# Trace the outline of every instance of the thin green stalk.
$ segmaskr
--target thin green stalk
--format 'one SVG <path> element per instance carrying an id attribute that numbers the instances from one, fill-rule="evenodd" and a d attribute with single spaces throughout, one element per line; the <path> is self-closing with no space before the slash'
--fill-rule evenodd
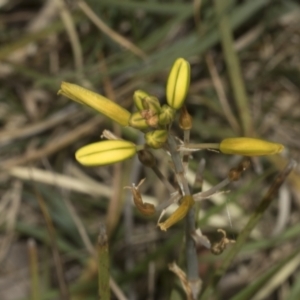
<path id="1" fill-rule="evenodd" d="M 208 299 L 215 290 L 218 283 L 222 276 L 230 265 L 235 257 L 239 252 L 245 243 L 254 227 L 255 227 L 260 220 L 263 214 L 272 202 L 279 189 L 290 173 L 296 165 L 295 161 L 290 161 L 283 171 L 280 172 L 274 180 L 268 191 L 261 201 L 259 205 L 254 212 L 250 218 L 248 222 L 244 228 L 241 232 L 236 242 L 228 252 L 225 258 L 224 258 L 222 266 L 214 273 L 202 295 L 201 300 Z"/>
<path id="2" fill-rule="evenodd" d="M 242 73 L 238 57 L 236 52 L 234 48 L 234 41 L 229 19 L 226 11 L 228 8 L 229 0 L 215 0 L 214 3 L 217 16 L 219 19 L 219 29 L 221 36 L 222 47 L 224 52 L 224 55 L 232 87 L 236 104 L 238 109 L 243 130 L 244 136 L 252 136 L 252 120 L 249 108 L 249 104 L 244 82 L 242 78 Z"/>
<path id="3" fill-rule="evenodd" d="M 109 255 L 108 240 L 106 232 L 105 225 L 101 223 L 98 238 L 97 248 L 98 252 L 98 285 L 99 299 L 104 300 L 110 300 L 110 289 L 109 282 L 110 278 L 109 267 Z"/>
<path id="4" fill-rule="evenodd" d="M 34 239 L 29 239 L 28 242 L 29 265 L 30 270 L 31 288 L 31 300 L 37 300 L 41 299 L 39 289 L 39 281 L 38 262 L 38 257 L 37 252 L 36 243 Z"/>

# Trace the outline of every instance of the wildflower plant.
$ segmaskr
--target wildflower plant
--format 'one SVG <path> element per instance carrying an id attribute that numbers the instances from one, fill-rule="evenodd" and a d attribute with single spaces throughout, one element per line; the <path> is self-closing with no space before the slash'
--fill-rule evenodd
<path id="1" fill-rule="evenodd" d="M 158 222 L 158 226 L 161 230 L 165 231 L 178 222 L 186 218 L 186 253 L 187 271 L 186 280 L 191 299 L 196 299 L 201 289 L 201 281 L 198 275 L 198 268 L 196 248 L 196 244 L 200 243 L 211 250 L 215 254 L 219 254 L 225 249 L 227 244 L 235 242 L 228 239 L 224 230 L 218 229 L 224 235 L 220 242 L 212 245 L 208 239 L 202 235 L 200 229 L 195 228 L 195 203 L 199 202 L 212 196 L 231 182 L 239 179 L 242 173 L 249 165 L 249 159 L 244 159 L 237 167 L 230 170 L 227 177 L 211 189 L 193 194 L 193 189 L 189 186 L 186 176 L 186 172 L 191 152 L 207 149 L 213 149 L 224 154 L 233 154 L 247 156 L 257 156 L 277 154 L 283 150 L 283 145 L 249 137 L 227 138 L 218 143 L 200 144 L 190 144 L 190 131 L 192 127 L 192 118 L 186 109 L 185 102 L 190 83 L 190 65 L 184 58 L 178 58 L 173 64 L 167 81 L 166 92 L 167 103 L 162 105 L 158 98 L 141 90 L 134 91 L 133 100 L 137 112 L 130 113 L 129 111 L 103 96 L 71 83 L 63 82 L 58 93 L 67 97 L 77 102 L 91 107 L 121 125 L 131 127 L 143 132 L 146 144 L 138 145 L 106 133 L 104 135 L 108 140 L 97 142 L 80 148 L 75 155 L 77 161 L 81 164 L 87 166 L 99 166 L 112 164 L 126 160 L 136 155 L 144 166 L 151 168 L 169 191 L 170 198 L 156 207 L 152 204 L 143 201 L 139 188 L 142 182 L 137 185 L 133 184 L 130 188 L 132 192 L 134 203 L 139 212 L 147 217 L 161 212 Z M 175 176 L 177 185 L 173 186 L 159 170 L 154 153 L 158 150 L 166 151 L 172 161 L 172 170 Z M 179 125 L 183 132 L 183 142 L 172 134 L 171 128 L 177 114 L 179 114 Z M 178 207 L 172 214 L 163 221 L 165 208 L 174 203 L 178 203 Z"/>

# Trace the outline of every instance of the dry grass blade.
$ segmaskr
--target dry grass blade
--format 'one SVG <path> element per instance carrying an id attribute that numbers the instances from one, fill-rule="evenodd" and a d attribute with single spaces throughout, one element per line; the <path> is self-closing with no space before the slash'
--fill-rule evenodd
<path id="1" fill-rule="evenodd" d="M 99 295 L 99 299 L 104 300 L 110 300 L 110 287 L 109 282 L 110 278 L 109 259 L 109 255 L 108 238 L 106 232 L 105 226 L 101 223 L 98 238 L 97 249 L 98 247 L 98 271 Z"/>
<path id="2" fill-rule="evenodd" d="M 56 234 L 55 228 L 50 215 L 48 211 L 47 206 L 42 196 L 37 189 L 35 185 L 34 188 L 34 192 L 40 208 L 42 212 L 47 228 L 48 234 L 49 234 L 50 242 L 54 260 L 57 278 L 58 283 L 60 292 L 61 299 L 66 300 L 70 299 L 69 291 L 68 286 L 65 279 L 64 270 L 62 260 L 58 250 Z"/>
<path id="3" fill-rule="evenodd" d="M 262 199 L 260 203 L 254 213 L 250 216 L 249 220 L 244 228 L 239 235 L 237 240 L 233 247 L 229 251 L 224 259 L 221 267 L 215 272 L 206 288 L 203 293 L 201 299 L 208 299 L 215 288 L 221 277 L 227 269 L 237 254 L 245 243 L 250 234 L 253 229 L 257 224 L 261 218 L 263 214 L 269 206 L 277 193 L 278 193 L 279 189 L 284 182 L 288 176 L 296 166 L 296 161 L 290 161 L 283 171 L 278 174 L 274 180 L 268 191 Z"/>
<path id="4" fill-rule="evenodd" d="M 240 127 L 230 107 L 221 79 L 219 75 L 216 67 L 214 63 L 212 55 L 208 53 L 205 58 L 214 86 L 218 95 L 219 100 L 222 107 L 225 115 L 228 121 L 232 128 L 237 134 L 241 133 Z"/>
<path id="5" fill-rule="evenodd" d="M 41 300 L 40 296 L 39 275 L 38 256 L 37 250 L 36 243 L 34 239 L 29 239 L 27 244 L 28 246 L 29 262 L 31 281 L 31 300 Z"/>
<path id="6" fill-rule="evenodd" d="M 143 59 L 146 59 L 146 55 L 142 50 L 126 39 L 113 30 L 104 23 L 93 11 L 88 5 L 85 1 L 80 0 L 79 2 L 78 0 L 78 5 L 81 9 L 94 24 L 103 32 L 107 35 L 113 40 L 139 57 Z"/>
<path id="7" fill-rule="evenodd" d="M 39 149 L 31 151 L 27 154 L 6 160 L 2 162 L 1 168 L 4 169 L 12 168 L 14 166 L 20 165 L 35 161 L 54 153 L 72 143 L 81 137 L 82 137 L 91 132 L 91 130 L 100 124 L 104 120 L 97 116 L 78 127 L 61 136 L 55 140 L 43 147 Z"/>
<path id="8" fill-rule="evenodd" d="M 54 0 L 57 7 L 59 13 L 64 24 L 70 40 L 73 52 L 74 58 L 75 66 L 78 72 L 81 72 L 83 67 L 83 56 L 81 46 L 77 32 L 72 17 L 65 4 L 63 0 Z"/>
<path id="9" fill-rule="evenodd" d="M 244 136 L 251 136 L 253 128 L 252 127 L 252 119 L 250 113 L 248 101 L 245 86 L 243 79 L 240 65 L 239 60 L 237 54 L 234 49 L 233 33 L 232 32 L 229 19 L 227 15 L 227 10 L 229 2 L 228 0 L 214 0 L 217 16 L 219 20 L 219 27 L 224 54 L 228 72 L 235 97 L 235 101 L 239 111 Z"/>

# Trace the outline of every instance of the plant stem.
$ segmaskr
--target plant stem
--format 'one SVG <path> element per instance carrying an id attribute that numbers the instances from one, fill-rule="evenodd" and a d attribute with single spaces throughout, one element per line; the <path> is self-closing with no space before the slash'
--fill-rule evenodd
<path id="1" fill-rule="evenodd" d="M 195 243 L 191 235 L 191 233 L 195 231 L 195 209 L 196 208 L 192 207 L 187 214 L 185 219 L 186 227 L 185 233 L 186 239 L 186 251 L 187 273 L 187 278 L 193 293 L 194 299 L 197 299 L 199 294 L 201 281 L 199 277 L 198 270 L 198 260 Z M 187 180 L 184 175 L 184 169 L 179 152 L 177 150 L 177 144 L 173 136 L 170 133 L 168 136 L 168 142 L 169 148 L 174 165 L 174 167 L 178 183 L 182 192 L 183 196 L 190 195 L 190 192 Z"/>
<path id="2" fill-rule="evenodd" d="M 97 245 L 98 253 L 98 281 L 99 295 L 99 299 L 104 300 L 110 300 L 110 287 L 109 282 L 110 278 L 109 267 L 109 255 L 108 240 L 106 232 L 105 224 L 101 224 L 100 226 Z"/>

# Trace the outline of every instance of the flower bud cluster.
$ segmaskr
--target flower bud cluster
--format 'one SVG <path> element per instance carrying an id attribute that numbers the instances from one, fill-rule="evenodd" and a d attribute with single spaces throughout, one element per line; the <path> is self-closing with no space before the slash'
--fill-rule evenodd
<path id="1" fill-rule="evenodd" d="M 185 102 L 190 84 L 190 65 L 184 58 L 178 58 L 174 63 L 169 74 L 166 87 L 166 104 L 162 105 L 157 97 L 141 90 L 134 91 L 133 101 L 136 108 L 135 112 L 131 113 L 116 103 L 96 93 L 74 84 L 63 82 L 58 93 L 80 103 L 92 108 L 123 126 L 128 126 L 143 131 L 146 145 L 136 145 L 131 142 L 119 139 L 111 139 L 86 145 L 78 150 L 75 154 L 76 160 L 84 166 L 99 166 L 113 164 L 130 158 L 137 154 L 140 161 L 143 165 L 152 168 L 161 180 L 162 176 L 158 171 L 157 162 L 149 148 L 158 149 L 163 148 L 169 140 L 168 148 L 174 157 L 177 149 L 172 149 L 172 138 L 168 139 L 168 131 L 175 118 L 175 114 L 179 110 L 179 126 L 184 132 L 185 136 L 189 136 L 192 125 L 192 118 L 186 109 Z M 225 154 L 252 156 L 269 155 L 280 153 L 283 149 L 283 145 L 241 136 L 240 138 L 226 138 L 219 143 L 201 144 L 188 144 L 186 138 L 183 151 L 192 151 L 206 149 L 216 149 Z M 194 204 L 194 196 L 180 192 L 181 200 L 177 209 L 166 221 L 158 224 L 162 230 L 166 230 L 186 216 L 188 212 Z M 137 208 L 143 215 L 150 216 L 157 212 L 153 204 L 143 202 L 139 187 L 131 187 L 134 202 Z M 229 174 L 230 181 L 238 180 L 246 165 L 231 170 Z M 168 181 L 171 192 L 175 189 Z M 177 165 L 181 158 L 178 153 Z M 179 185 L 180 180 L 177 179 Z"/>

